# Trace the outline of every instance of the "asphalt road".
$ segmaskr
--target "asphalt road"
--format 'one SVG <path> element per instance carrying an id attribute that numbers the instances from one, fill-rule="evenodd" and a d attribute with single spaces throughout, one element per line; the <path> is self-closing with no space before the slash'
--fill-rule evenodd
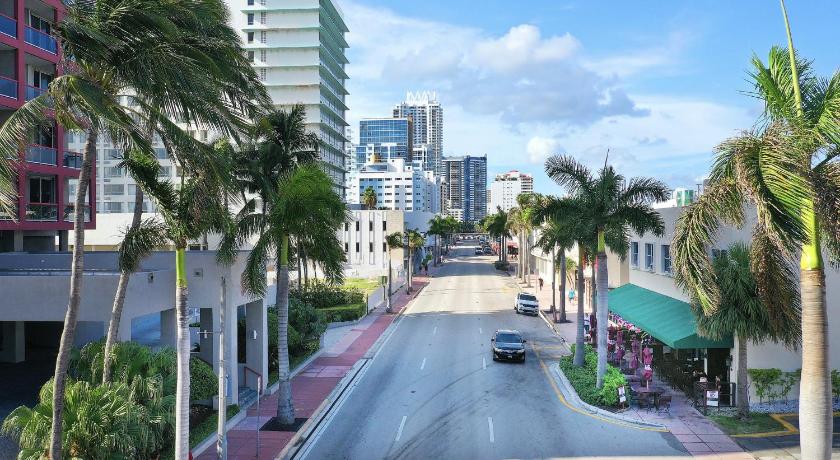
<path id="1" fill-rule="evenodd" d="M 459 247 L 455 258 L 448 262 L 408 309 L 378 353 L 366 367 L 353 388 L 303 447 L 298 458 L 319 459 L 370 459 L 393 458 L 418 459 L 589 458 L 597 457 L 636 458 L 683 457 L 687 455 L 672 434 L 636 429 L 610 423 L 576 412 L 562 404 L 545 371 L 561 353 L 562 348 L 540 318 L 516 315 L 512 307 L 517 288 L 514 280 L 493 269 L 491 257 L 473 256 L 473 247 Z M 525 364 L 492 361 L 490 337 L 499 328 L 519 329 L 529 342 Z"/>

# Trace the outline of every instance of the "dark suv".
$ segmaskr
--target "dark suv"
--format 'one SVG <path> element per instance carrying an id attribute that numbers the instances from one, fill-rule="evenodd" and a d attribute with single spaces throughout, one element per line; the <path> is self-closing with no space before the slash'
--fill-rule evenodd
<path id="1" fill-rule="evenodd" d="M 494 361 L 501 360 L 513 360 L 525 362 L 525 341 L 519 331 L 513 330 L 497 330 L 491 339 L 492 347 L 492 356 Z"/>

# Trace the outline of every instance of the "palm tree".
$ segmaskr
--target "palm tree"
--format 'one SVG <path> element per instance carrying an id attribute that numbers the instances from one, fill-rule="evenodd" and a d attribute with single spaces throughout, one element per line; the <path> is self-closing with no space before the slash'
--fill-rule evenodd
<path id="1" fill-rule="evenodd" d="M 608 297 L 608 273 L 606 249 L 608 245 L 612 251 L 625 257 L 629 243 L 627 233 L 631 229 L 638 234 L 649 232 L 661 236 L 665 230 L 660 214 L 651 207 L 652 202 L 663 201 L 668 198 L 669 191 L 666 185 L 657 180 L 648 178 L 632 178 L 628 181 L 607 164 L 600 170 L 598 176 L 594 177 L 588 168 L 570 156 L 553 156 L 546 161 L 546 173 L 574 197 L 570 200 L 548 199 L 548 212 L 556 216 L 565 216 L 587 224 L 590 238 L 596 241 L 596 287 L 598 296 L 597 325 L 598 359 L 596 387 L 601 388 L 607 364 L 607 327 L 609 314 Z"/>
<path id="2" fill-rule="evenodd" d="M 566 255 L 566 250 L 570 248 L 574 245 L 576 236 L 575 232 L 574 223 L 567 219 L 559 220 L 553 218 L 548 220 L 544 223 L 540 237 L 534 244 L 544 252 L 550 253 L 552 258 L 552 312 L 554 315 L 554 321 L 558 322 L 556 314 L 556 276 L 557 272 L 555 265 L 559 258 L 560 264 L 561 282 L 560 317 L 559 322 L 567 322 L 566 315 L 566 303 L 565 299 L 567 266 Z M 535 217 L 539 215 L 539 211 L 536 211 Z"/>
<path id="3" fill-rule="evenodd" d="M 326 266 L 325 273 L 332 282 L 341 282 L 342 276 L 343 251 L 336 235 L 337 230 L 348 218 L 346 207 L 334 190 L 332 180 L 316 165 L 310 162 L 302 164 L 281 175 L 275 188 L 268 191 L 267 214 L 254 212 L 254 202 L 249 202 L 237 218 L 235 229 L 228 233 L 220 250 L 220 258 L 229 259 L 233 257 L 233 251 L 250 237 L 257 235 L 257 240 L 248 257 L 242 276 L 242 286 L 248 292 L 256 296 L 263 296 L 266 288 L 266 265 L 270 257 L 276 257 L 277 265 L 276 297 L 278 318 L 279 391 L 277 421 L 282 425 L 294 424 L 295 416 L 291 390 L 288 348 L 289 301 L 289 251 L 290 239 L 295 238 L 305 241 L 317 241 L 319 245 L 332 248 L 331 253 L 339 254 L 341 258 L 321 262 Z"/>
<path id="4" fill-rule="evenodd" d="M 412 292 L 412 281 L 414 273 L 413 267 L 414 263 L 414 256 L 417 249 L 423 247 L 425 240 L 416 229 L 409 229 L 404 233 L 405 241 L 405 245 L 408 249 L 408 263 L 407 286 L 407 291 L 408 293 Z"/>
<path id="5" fill-rule="evenodd" d="M 799 409 L 803 458 L 829 458 L 831 453 L 832 419 L 827 343 L 828 339 L 823 246 L 833 261 L 840 258 L 840 166 L 837 160 L 838 120 L 840 73 L 835 72 L 829 80 L 814 76 L 810 63 L 796 57 L 786 13 L 782 5 L 788 39 L 788 49 L 772 47 L 766 66 L 757 56 L 753 58 L 754 95 L 764 101 L 765 109 L 759 128 L 726 141 L 719 146 L 706 191 L 680 218 L 673 244 L 677 280 L 688 292 L 694 292 L 704 311 L 713 312 L 720 303 L 720 294 L 705 250 L 714 242 L 716 229 L 723 223 L 742 227 L 745 221 L 742 205 L 747 202 L 755 209 L 757 217 L 751 248 L 751 262 L 762 300 L 768 306 L 780 290 L 795 289 L 797 278 L 787 276 L 782 267 L 799 259 L 799 287 L 802 309 L 802 368 Z M 770 311 L 775 322 L 778 313 Z"/>
<path id="6" fill-rule="evenodd" d="M 508 219 L 509 215 L 498 206 L 496 213 L 487 216 L 484 227 L 491 237 L 498 238 L 500 243 L 499 252 L 499 261 L 507 261 L 506 243 L 506 239 L 511 237 L 510 231 L 510 227 L 508 223 Z"/>
<path id="7" fill-rule="evenodd" d="M 395 232 L 386 236 L 385 242 L 388 249 L 388 277 L 387 281 L 388 285 L 387 294 L 387 304 L 386 311 L 391 314 L 392 311 L 391 305 L 392 287 L 392 263 L 391 252 L 395 249 L 404 247 L 403 242 L 403 235 L 399 232 Z"/>
<path id="8" fill-rule="evenodd" d="M 429 222 L 429 229 L 427 233 L 435 236 L 434 258 L 433 258 L 435 267 L 439 261 L 440 247 L 439 243 L 440 237 L 447 234 L 449 230 L 448 225 L 445 219 L 439 215 L 435 215 Z"/>
<path id="9" fill-rule="evenodd" d="M 784 343 L 790 347 L 797 347 L 801 341 L 800 319 L 801 311 L 798 292 L 794 289 L 779 292 L 780 296 L 773 298 L 773 304 L 765 305 L 759 293 L 758 286 L 752 270 L 750 256 L 751 248 L 743 243 L 735 243 L 713 260 L 712 264 L 720 295 L 718 310 L 708 316 L 696 301 L 691 304 L 699 331 L 702 335 L 718 340 L 732 334 L 736 335 L 738 340 L 737 396 L 738 416 L 743 419 L 749 416 L 747 373 L 747 341 L 758 343 L 767 340 Z M 791 267 L 786 264 L 783 268 L 787 277 L 795 276 Z M 776 321 L 771 315 L 771 310 L 781 316 L 782 321 Z"/>
<path id="10" fill-rule="evenodd" d="M 366 208 L 370 210 L 372 209 L 376 209 L 378 198 L 375 190 L 371 187 L 367 187 L 363 193 L 362 198 L 362 203 Z"/>

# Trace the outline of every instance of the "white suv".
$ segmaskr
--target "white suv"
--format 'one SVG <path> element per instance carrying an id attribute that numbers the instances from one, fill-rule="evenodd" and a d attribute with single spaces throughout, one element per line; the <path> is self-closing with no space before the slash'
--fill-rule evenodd
<path id="1" fill-rule="evenodd" d="M 537 298 L 533 295 L 528 293 L 518 293 L 515 302 L 514 308 L 517 313 L 522 313 L 527 314 L 538 315 L 539 306 Z"/>

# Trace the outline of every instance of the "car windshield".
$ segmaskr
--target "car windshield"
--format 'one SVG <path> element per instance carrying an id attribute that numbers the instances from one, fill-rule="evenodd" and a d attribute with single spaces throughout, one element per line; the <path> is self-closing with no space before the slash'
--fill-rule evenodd
<path id="1" fill-rule="evenodd" d="M 523 294 L 519 296 L 521 300 L 531 301 L 535 301 L 537 300 L 535 296 L 527 294 Z"/>
<path id="2" fill-rule="evenodd" d="M 496 335 L 496 343 L 513 343 L 517 344 L 521 343 L 521 337 L 516 334 L 505 333 L 501 333 Z"/>

